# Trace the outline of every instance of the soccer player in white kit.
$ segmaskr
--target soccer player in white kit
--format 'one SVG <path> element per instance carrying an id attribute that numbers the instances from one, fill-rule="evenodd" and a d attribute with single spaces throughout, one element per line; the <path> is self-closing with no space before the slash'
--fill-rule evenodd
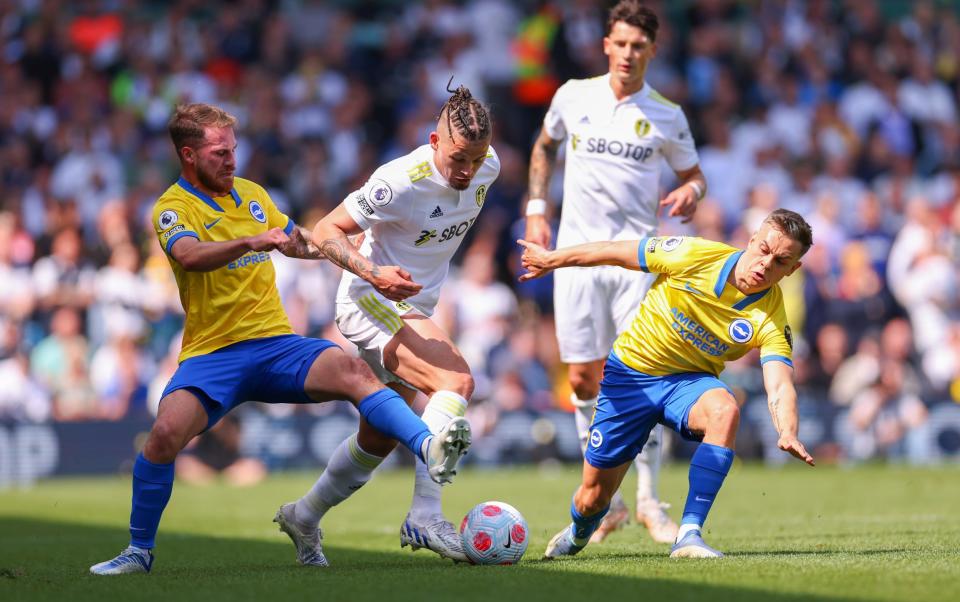
<path id="1" fill-rule="evenodd" d="M 610 73 L 587 80 L 569 80 L 557 90 L 531 154 L 529 177 L 529 200 L 526 207 L 526 239 L 548 248 L 551 236 L 546 200 L 550 177 L 561 144 L 565 146 L 564 198 L 556 247 L 560 248 L 593 241 L 640 239 L 655 234 L 660 207 L 669 207 L 668 215 L 690 220 L 707 187 L 683 109 L 663 97 L 644 80 L 647 66 L 656 54 L 657 15 L 635 0 L 622 0 L 610 10 L 603 46 Z M 578 432 L 584 449 L 598 394 L 605 359 L 616 336 L 629 325 L 637 304 L 653 283 L 655 275 L 605 268 L 560 270 L 554 274 L 554 310 L 561 359 L 568 365 Z M 638 470 L 637 521 L 644 523 L 655 541 L 672 544 L 679 528 L 664 511 L 656 492 L 662 427 L 657 426 L 635 464 Z M 593 541 L 600 541 L 629 520 L 629 512 L 618 492 L 603 525 L 595 532 Z M 662 158 L 675 173 L 681 184 L 661 200 L 657 193 Z"/>
<path id="2" fill-rule="evenodd" d="M 488 110 L 461 85 L 444 105 L 429 143 L 378 168 L 362 188 L 354 192 L 314 227 L 313 241 L 330 260 L 345 269 L 337 295 L 337 324 L 343 335 L 354 344 L 379 378 L 411 403 L 419 390 L 430 398 L 421 418 L 434 433 L 456 416 L 463 416 L 475 385 L 469 367 L 450 337 L 431 320 L 451 259 L 481 211 L 487 191 L 500 172 L 499 158 L 490 144 L 492 131 Z M 301 563 L 326 566 L 303 559 L 323 558 L 318 524 L 324 514 L 366 483 L 377 466 L 398 443 L 373 429 L 362 418 L 358 432 L 340 444 L 314 487 L 297 502 L 282 506 L 276 517 L 296 545 Z M 417 467 L 412 506 L 401 528 L 401 545 L 430 549 L 447 558 L 466 562 L 458 532 L 442 514 L 440 485 Z M 346 237 L 364 232 L 366 237 L 358 250 Z"/>

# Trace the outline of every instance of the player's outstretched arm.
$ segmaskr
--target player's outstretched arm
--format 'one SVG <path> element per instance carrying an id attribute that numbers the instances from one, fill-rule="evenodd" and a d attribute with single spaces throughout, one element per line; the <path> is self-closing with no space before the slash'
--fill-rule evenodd
<path id="1" fill-rule="evenodd" d="M 524 249 L 521 259 L 522 266 L 528 272 L 520 276 L 520 281 L 526 281 L 540 277 L 555 269 L 566 267 L 585 267 L 603 265 L 613 265 L 635 270 L 640 270 L 638 255 L 640 241 L 608 241 L 582 244 L 550 251 L 537 243 L 521 239 L 517 241 Z"/>
<path id="2" fill-rule="evenodd" d="M 170 250 L 171 255 L 186 271 L 212 271 L 220 268 L 251 251 L 271 251 L 289 242 L 289 238 L 281 228 L 273 228 L 254 237 L 246 237 L 229 241 L 216 242 L 210 241 L 201 241 L 190 236 L 185 236 L 176 240 Z"/>
<path id="3" fill-rule="evenodd" d="M 526 213 L 526 222 L 525 239 L 545 247 L 549 247 L 551 243 L 551 230 L 546 210 L 546 203 L 551 175 L 553 171 L 561 141 L 552 138 L 542 129 L 540 134 L 534 145 L 531 154 L 528 177 L 528 198 L 539 204 L 536 207 L 528 202 Z"/>
<path id="4" fill-rule="evenodd" d="M 793 369 L 785 363 L 778 361 L 767 361 L 763 366 L 764 385 L 768 396 L 768 405 L 773 423 L 779 435 L 778 447 L 782 450 L 805 462 L 811 466 L 815 466 L 814 460 L 797 437 L 798 433 L 798 421 L 797 396 L 793 381 Z"/>
<path id="5" fill-rule="evenodd" d="M 341 203 L 338 207 L 318 222 L 312 233 L 312 241 L 330 261 L 364 279 L 386 298 L 397 302 L 417 294 L 423 286 L 415 282 L 407 271 L 397 266 L 378 266 L 359 253 L 357 248 L 347 237 L 359 234 L 363 231 Z"/>

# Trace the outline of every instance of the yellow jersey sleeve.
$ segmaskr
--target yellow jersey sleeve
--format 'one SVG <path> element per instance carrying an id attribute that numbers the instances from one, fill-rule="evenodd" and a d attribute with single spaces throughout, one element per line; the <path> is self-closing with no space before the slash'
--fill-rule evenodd
<path id="1" fill-rule="evenodd" d="M 640 268 L 643 272 L 665 274 L 674 276 L 683 273 L 697 257 L 697 252 L 700 245 L 700 239 L 692 237 L 649 237 L 641 239 L 638 250 L 638 260 Z"/>
<path id="2" fill-rule="evenodd" d="M 768 317 L 761 326 L 757 341 L 761 356 L 761 364 L 771 361 L 780 361 L 792 367 L 792 348 L 793 342 L 791 330 L 786 317 L 786 312 L 782 303 L 777 303 L 773 312 Z"/>
<path id="3" fill-rule="evenodd" d="M 165 196 L 160 198 L 154 206 L 152 219 L 156 234 L 161 245 L 168 255 L 174 243 L 181 238 L 189 236 L 199 240 L 198 232 L 202 226 L 201 221 L 182 199 L 172 196 Z"/>
<path id="4" fill-rule="evenodd" d="M 268 228 L 281 228 L 289 236 L 296 225 L 295 222 L 280 210 L 273 201 L 266 190 L 258 184 L 254 184 L 257 196 L 261 204 L 266 217 L 266 221 Z"/>

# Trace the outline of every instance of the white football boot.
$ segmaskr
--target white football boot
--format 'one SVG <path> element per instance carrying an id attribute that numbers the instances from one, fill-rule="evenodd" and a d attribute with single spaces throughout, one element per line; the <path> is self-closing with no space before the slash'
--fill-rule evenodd
<path id="1" fill-rule="evenodd" d="M 295 511 L 296 503 L 293 502 L 281 505 L 272 522 L 278 523 L 280 529 L 290 537 L 296 548 L 298 562 L 304 566 L 327 567 L 329 564 L 322 550 L 322 532 L 319 528 L 304 530 L 297 524 L 295 517 Z"/>
<path id="2" fill-rule="evenodd" d="M 400 530 L 400 538 L 401 548 L 409 545 L 414 552 L 422 547 L 433 551 L 442 557 L 451 559 L 457 562 L 469 562 L 464 552 L 461 538 L 454 526 L 441 515 L 436 515 L 427 521 L 420 523 L 413 520 L 409 512 Z"/>

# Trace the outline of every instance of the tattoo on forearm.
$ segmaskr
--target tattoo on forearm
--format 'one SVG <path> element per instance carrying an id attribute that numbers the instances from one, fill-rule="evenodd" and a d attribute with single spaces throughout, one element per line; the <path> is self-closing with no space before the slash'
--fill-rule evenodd
<path id="1" fill-rule="evenodd" d="M 379 268 L 358 253 L 348 240 L 328 239 L 321 242 L 320 250 L 331 262 L 363 278 L 379 276 Z"/>
<path id="2" fill-rule="evenodd" d="M 768 401 L 768 404 L 773 423 L 778 434 L 781 433 L 780 421 L 779 416 L 779 410 L 780 400 L 777 398 Z"/>
<path id="3" fill-rule="evenodd" d="M 531 155 L 529 173 L 529 198 L 546 198 L 550 178 L 559 147 L 560 145 L 545 143 L 541 137 L 535 144 Z"/>

